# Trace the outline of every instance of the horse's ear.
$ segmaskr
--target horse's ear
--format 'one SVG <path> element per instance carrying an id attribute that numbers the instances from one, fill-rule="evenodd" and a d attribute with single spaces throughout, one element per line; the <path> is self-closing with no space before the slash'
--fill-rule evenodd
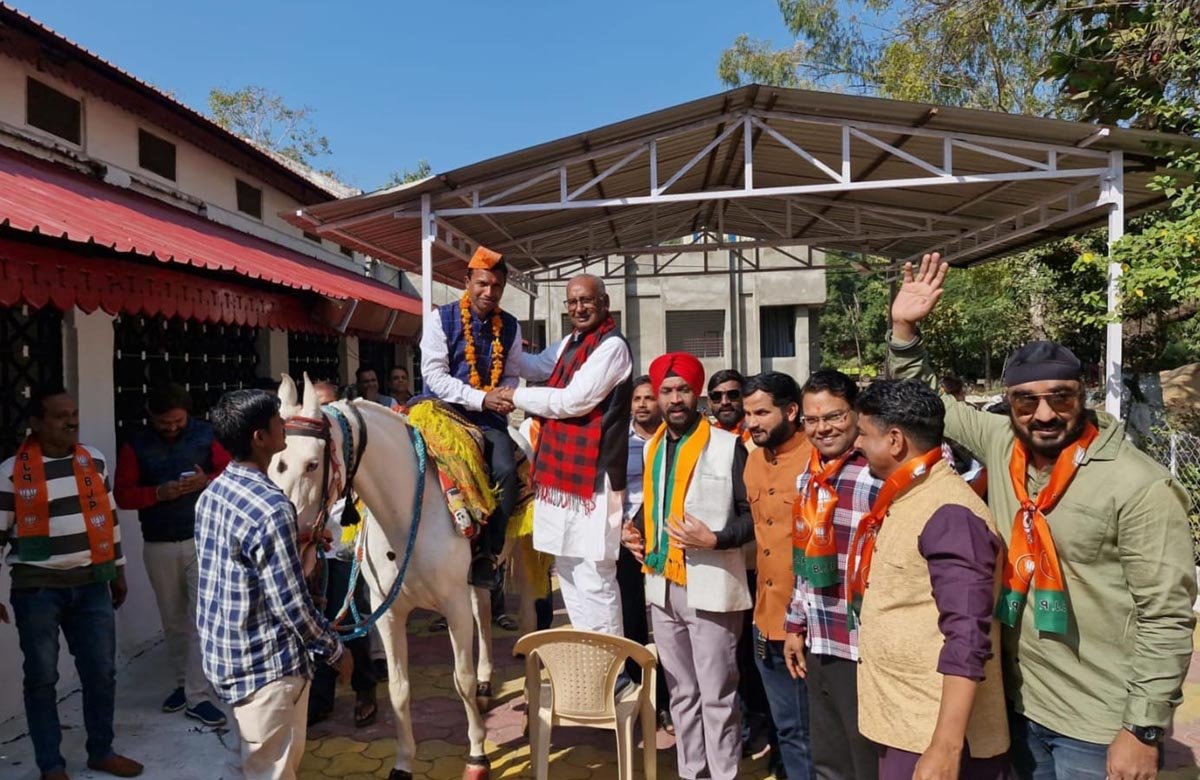
<path id="1" fill-rule="evenodd" d="M 321 406 L 317 399 L 315 388 L 307 372 L 303 372 L 303 410 L 306 416 L 313 417 L 317 417 Z"/>
<path id="2" fill-rule="evenodd" d="M 287 373 L 281 374 L 281 382 L 278 393 L 280 404 L 282 408 L 293 408 L 299 406 L 299 400 L 297 387 L 293 379 Z"/>

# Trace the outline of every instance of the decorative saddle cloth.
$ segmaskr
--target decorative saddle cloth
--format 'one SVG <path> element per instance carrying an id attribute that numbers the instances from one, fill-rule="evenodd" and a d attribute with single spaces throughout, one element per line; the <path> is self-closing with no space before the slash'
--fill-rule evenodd
<path id="1" fill-rule="evenodd" d="M 481 430 L 462 416 L 451 406 L 436 400 L 423 400 L 408 407 L 407 412 L 408 423 L 419 430 L 425 440 L 429 454 L 435 463 L 457 531 L 466 538 L 474 538 L 497 507 L 498 488 L 492 484 L 484 454 L 484 438 Z M 518 482 L 520 493 L 506 531 L 507 538 L 525 536 L 532 533 L 533 492 L 529 480 L 529 463 L 522 450 L 517 447 Z"/>

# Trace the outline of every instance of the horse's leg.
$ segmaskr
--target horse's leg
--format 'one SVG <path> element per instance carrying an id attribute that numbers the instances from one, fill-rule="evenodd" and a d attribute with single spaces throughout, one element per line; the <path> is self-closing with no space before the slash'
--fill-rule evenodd
<path id="1" fill-rule="evenodd" d="M 471 592 L 473 617 L 478 631 L 478 649 L 479 659 L 477 667 L 477 681 L 475 694 L 476 704 L 481 712 L 487 712 L 491 707 L 493 696 L 492 685 L 493 665 L 491 592 L 482 588 L 472 587 Z"/>
<path id="2" fill-rule="evenodd" d="M 454 657 L 454 677 L 456 689 L 463 701 L 467 713 L 469 749 L 467 764 L 463 777 L 473 780 L 485 780 L 488 776 L 488 764 L 484 744 L 486 733 L 483 717 L 476 703 L 476 677 L 473 655 L 473 614 L 474 610 L 461 598 L 444 598 L 443 607 L 447 621 Z"/>
<path id="3" fill-rule="evenodd" d="M 388 685 L 389 697 L 393 712 L 397 737 L 397 748 L 395 764 L 387 780 L 412 780 L 412 765 L 416 750 L 410 713 L 410 698 L 411 694 L 408 670 L 406 625 L 408 615 L 406 606 L 403 614 L 398 604 L 376 624 L 386 651 L 389 670 Z"/>

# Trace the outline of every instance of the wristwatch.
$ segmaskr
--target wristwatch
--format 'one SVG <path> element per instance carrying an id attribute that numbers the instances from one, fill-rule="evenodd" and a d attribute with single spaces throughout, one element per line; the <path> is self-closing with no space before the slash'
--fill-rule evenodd
<path id="1" fill-rule="evenodd" d="M 1164 729 L 1160 727 L 1156 727 L 1152 726 L 1148 727 L 1124 724 L 1124 729 L 1131 733 L 1142 743 L 1148 745 L 1157 745 L 1163 740 L 1164 734 Z"/>

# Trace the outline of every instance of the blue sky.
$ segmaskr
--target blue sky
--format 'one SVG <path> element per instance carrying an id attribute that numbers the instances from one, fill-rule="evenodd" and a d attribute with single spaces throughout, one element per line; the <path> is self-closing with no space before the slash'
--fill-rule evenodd
<path id="1" fill-rule="evenodd" d="M 424 157 L 437 172 L 723 90 L 715 68 L 721 51 L 740 33 L 790 44 L 775 0 L 512 0 L 370 1 L 264 0 L 177 2 L 154 0 L 12 0 L 23 12 L 202 111 L 211 86 L 232 89 L 256 83 L 282 95 L 291 104 L 312 107 L 317 128 L 329 138 L 334 153 L 318 165 L 332 168 L 350 184 L 368 189 L 381 185 L 391 171 L 410 167 Z"/>

